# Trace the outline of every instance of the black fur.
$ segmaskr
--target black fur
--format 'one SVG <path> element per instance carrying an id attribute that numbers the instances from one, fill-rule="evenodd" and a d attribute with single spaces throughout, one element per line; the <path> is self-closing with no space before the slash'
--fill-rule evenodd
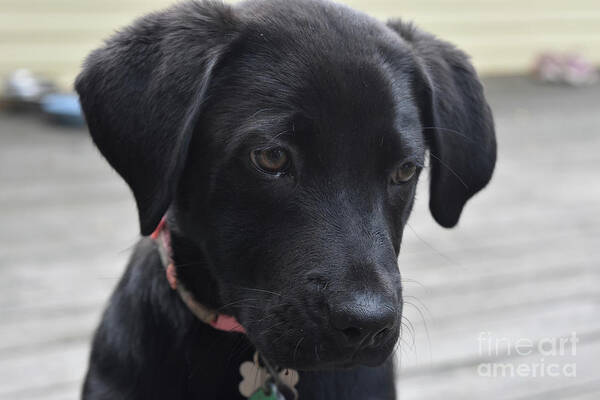
<path id="1" fill-rule="evenodd" d="M 394 399 L 394 373 L 390 354 L 398 339 L 403 293 L 397 263 L 403 229 L 412 208 L 417 179 L 429 148 L 431 171 L 430 211 L 442 226 L 455 226 L 466 201 L 488 183 L 494 168 L 496 152 L 493 121 L 477 77 L 466 56 L 452 46 L 397 20 L 387 25 L 335 3 L 313 0 L 257 0 L 229 6 L 213 2 L 188 2 L 139 19 L 90 55 L 76 84 L 92 137 L 104 156 L 131 187 L 137 203 L 142 235 L 152 233 L 162 216 L 167 213 L 178 279 L 201 303 L 236 317 L 249 335 L 217 331 L 197 320 L 168 286 L 155 244 L 149 239 L 141 240 L 96 332 L 83 397 L 87 399 L 238 399 L 239 365 L 258 349 L 270 362 L 302 371 L 298 388 L 301 399 Z M 249 153 L 265 147 L 283 147 L 292 161 L 287 172 L 274 176 L 254 168 Z M 410 182 L 392 185 L 389 177 L 395 167 L 407 161 L 420 166 Z"/>

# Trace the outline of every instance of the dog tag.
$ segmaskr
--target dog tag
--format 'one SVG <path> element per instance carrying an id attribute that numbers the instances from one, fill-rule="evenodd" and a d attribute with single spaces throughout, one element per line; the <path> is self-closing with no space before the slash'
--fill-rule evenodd
<path id="1" fill-rule="evenodd" d="M 271 376 L 267 368 L 262 366 L 259 361 L 259 355 L 256 351 L 252 361 L 243 362 L 240 366 L 240 373 L 243 379 L 239 385 L 239 392 L 245 397 L 251 400 L 269 399 L 278 400 L 294 400 L 298 399 L 298 394 L 294 387 L 299 382 L 299 375 L 297 371 L 290 369 L 280 370 L 278 373 L 274 371 L 275 376 Z"/>
<path id="2" fill-rule="evenodd" d="M 299 381 L 299 375 L 297 371 L 292 369 L 285 369 L 281 371 L 280 371 L 278 375 L 279 379 L 279 382 L 284 384 L 288 387 L 294 389 L 297 384 Z"/>
<path id="3" fill-rule="evenodd" d="M 239 386 L 239 391 L 244 397 L 252 399 L 254 395 L 258 394 L 259 389 L 262 389 L 270 375 L 265 368 L 261 367 L 258 360 L 258 353 L 255 353 L 252 361 L 243 362 L 240 366 L 240 373 L 243 379 Z"/>

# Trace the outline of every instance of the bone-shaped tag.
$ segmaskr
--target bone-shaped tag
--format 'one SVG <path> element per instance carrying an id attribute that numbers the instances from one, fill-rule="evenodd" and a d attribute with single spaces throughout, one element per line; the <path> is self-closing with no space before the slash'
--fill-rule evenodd
<path id="1" fill-rule="evenodd" d="M 244 362 L 240 365 L 240 373 L 243 379 L 239 385 L 240 394 L 248 399 L 263 386 L 269 377 L 267 370 L 259 366 L 255 356 L 255 362 L 248 361 Z"/>
<path id="2" fill-rule="evenodd" d="M 258 358 L 258 352 L 256 352 L 253 357 L 253 361 L 249 361 L 243 362 L 240 366 L 240 373 L 243 379 L 239 385 L 239 391 L 244 397 L 249 398 L 256 394 L 260 389 L 264 387 L 267 380 L 271 377 L 267 369 L 260 366 Z M 295 393 L 294 387 L 295 387 L 299 380 L 299 376 L 298 372 L 292 369 L 284 369 L 277 374 L 279 382 L 290 388 L 293 393 Z"/>
<path id="3" fill-rule="evenodd" d="M 293 369 L 284 369 L 278 373 L 279 378 L 280 382 L 291 388 L 295 388 L 295 387 L 299 380 L 299 375 L 297 371 Z"/>

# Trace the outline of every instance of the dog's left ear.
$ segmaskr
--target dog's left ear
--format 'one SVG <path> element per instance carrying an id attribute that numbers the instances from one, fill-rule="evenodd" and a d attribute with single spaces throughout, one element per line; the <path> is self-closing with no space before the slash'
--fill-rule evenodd
<path id="1" fill-rule="evenodd" d="M 430 211 L 438 223 L 446 228 L 456 226 L 466 201 L 484 187 L 491 178 L 496 160 L 496 141 L 492 113 L 484 97 L 482 86 L 473 67 L 465 53 L 450 44 L 417 29 L 413 25 L 397 21 L 391 21 L 387 25 L 398 33 L 409 45 L 417 62 L 415 89 L 421 110 L 424 133 L 430 152 Z"/>
<path id="2" fill-rule="evenodd" d="M 161 12 L 147 15 L 109 39 L 104 46 L 91 53 L 86 60 L 83 71 L 77 78 L 76 87 L 89 129 L 95 143 L 107 160 L 129 185 L 135 197 L 138 209 L 141 233 L 146 236 L 153 231 L 169 206 L 186 161 L 189 143 L 200 118 L 211 78 L 235 32 L 235 21 L 231 8 L 221 3 L 205 1 L 183 3 Z"/>

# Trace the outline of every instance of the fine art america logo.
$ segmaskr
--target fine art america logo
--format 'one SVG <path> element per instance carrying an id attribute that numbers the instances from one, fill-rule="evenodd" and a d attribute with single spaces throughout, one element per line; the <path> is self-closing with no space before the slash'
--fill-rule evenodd
<path id="1" fill-rule="evenodd" d="M 579 340 L 575 332 L 565 337 L 545 337 L 534 341 L 528 338 L 494 337 L 491 332 L 481 332 L 478 337 L 479 355 L 484 359 L 489 361 L 478 365 L 477 370 L 478 376 L 487 377 L 576 377 L 576 365 L 574 361 L 577 351 L 577 344 Z"/>

